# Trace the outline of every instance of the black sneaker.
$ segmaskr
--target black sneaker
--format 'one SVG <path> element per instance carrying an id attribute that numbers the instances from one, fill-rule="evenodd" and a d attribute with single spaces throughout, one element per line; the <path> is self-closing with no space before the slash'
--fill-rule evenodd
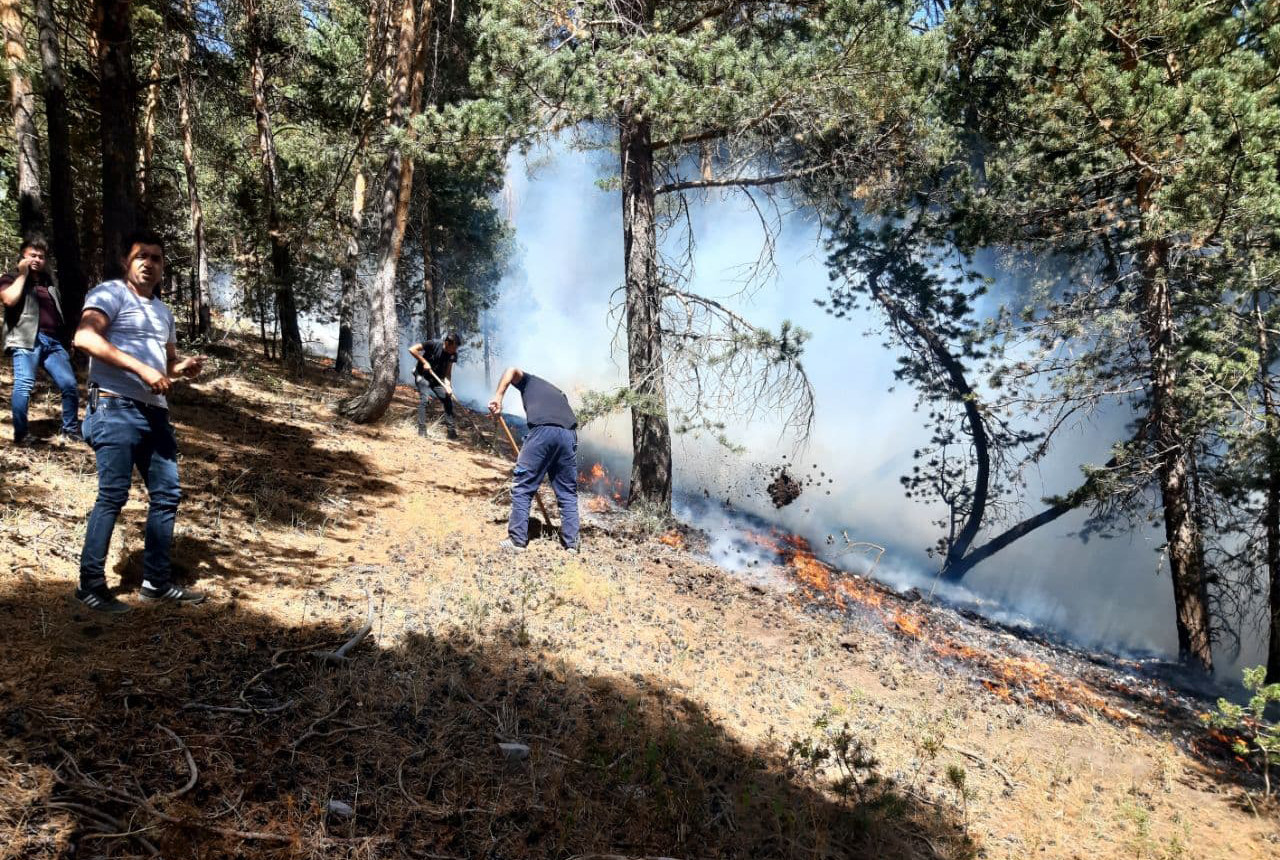
<path id="1" fill-rule="evenodd" d="M 447 432 L 447 438 L 450 440 L 458 440 L 458 434 L 455 428 L 449 428 Z"/>
<path id="2" fill-rule="evenodd" d="M 204 594 L 172 583 L 164 588 L 156 589 L 144 584 L 139 593 L 142 600 L 149 602 L 166 602 L 185 605 L 197 605 L 205 601 L 206 597 Z"/>
<path id="3" fill-rule="evenodd" d="M 122 614 L 130 611 L 130 607 L 112 595 L 104 584 L 90 589 L 77 588 L 74 593 L 75 599 L 92 610 L 109 614 Z"/>

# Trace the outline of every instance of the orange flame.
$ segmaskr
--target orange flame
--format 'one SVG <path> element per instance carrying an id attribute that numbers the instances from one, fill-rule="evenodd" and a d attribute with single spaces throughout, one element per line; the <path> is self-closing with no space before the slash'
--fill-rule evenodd
<path id="1" fill-rule="evenodd" d="M 625 482 L 610 475 L 601 462 L 596 462 L 580 472 L 578 480 L 580 485 L 585 489 L 605 498 L 610 498 L 619 505 L 623 502 L 623 492 L 625 488 Z M 605 508 L 592 508 L 598 511 L 607 509 L 607 504 Z"/>
<path id="2" fill-rule="evenodd" d="M 936 642 L 931 645 L 932 650 L 941 657 L 972 661 L 984 656 L 983 652 L 969 646 L 950 642 Z"/>
<path id="3" fill-rule="evenodd" d="M 898 631 L 912 638 L 920 638 L 922 631 L 922 620 L 919 616 L 908 613 L 901 610 L 896 610 L 891 623 L 896 627 Z"/>
<path id="4" fill-rule="evenodd" d="M 679 550 L 684 550 L 686 547 L 686 541 L 684 535 L 678 531 L 673 530 L 657 538 L 659 542 Z"/>
<path id="5" fill-rule="evenodd" d="M 871 607 L 879 607 L 883 605 L 884 599 L 883 595 L 872 588 L 863 580 L 850 577 L 842 577 L 836 581 L 837 587 L 843 595 L 861 604 Z"/>

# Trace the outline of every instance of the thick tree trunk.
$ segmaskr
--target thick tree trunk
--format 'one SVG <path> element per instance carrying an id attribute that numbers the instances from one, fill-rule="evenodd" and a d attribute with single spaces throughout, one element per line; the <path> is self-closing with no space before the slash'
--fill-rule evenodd
<path id="1" fill-rule="evenodd" d="M 102 242 L 103 274 L 108 277 L 118 277 L 123 274 L 121 245 L 124 237 L 135 230 L 138 224 L 135 115 L 136 111 L 136 89 L 132 66 L 131 0 L 95 0 L 96 33 L 99 80 L 98 99 L 102 164 Z"/>
<path id="2" fill-rule="evenodd" d="M 78 319 L 87 290 L 87 282 L 82 265 L 71 164 L 70 134 L 67 116 L 67 100 L 52 0 L 35 0 L 42 68 L 44 80 L 44 98 L 47 128 L 49 175 L 49 210 L 52 229 L 52 244 L 64 313 L 69 326 Z"/>
<path id="3" fill-rule="evenodd" d="M 639 402 L 631 408 L 633 455 L 629 504 L 639 503 L 665 513 L 670 513 L 672 493 L 672 450 L 665 389 L 665 373 L 661 325 L 661 289 L 657 269 L 657 256 L 654 161 L 649 123 L 630 109 L 619 117 L 624 245 L 625 287 L 629 383 Z"/>
<path id="4" fill-rule="evenodd" d="M 334 372 L 349 377 L 354 367 L 354 336 L 353 329 L 359 292 L 358 270 L 360 253 L 359 239 L 363 228 L 363 221 L 367 195 L 367 185 L 362 163 L 357 156 L 350 220 L 347 225 L 347 244 L 345 257 L 341 270 L 341 282 L 339 304 L 339 331 Z"/>
<path id="5" fill-rule="evenodd" d="M 1141 326 L 1148 346 L 1150 365 L 1148 382 L 1151 401 L 1150 436 L 1155 452 L 1155 463 L 1164 516 L 1167 550 L 1173 586 L 1180 661 L 1195 662 L 1207 672 L 1213 668 L 1210 609 L 1205 574 L 1203 536 L 1194 512 L 1189 442 L 1183 434 L 1183 419 L 1177 393 L 1178 373 L 1174 351 L 1175 329 L 1167 266 L 1167 247 L 1162 240 L 1151 240 L 1140 250 Z M 1152 181 L 1144 177 L 1139 184 L 1137 204 L 1145 215 L 1151 211 Z"/>
<path id="6" fill-rule="evenodd" d="M 192 239 L 194 280 L 192 292 L 193 315 L 197 332 L 203 338 L 211 334 L 211 297 L 210 293 L 207 249 L 205 239 L 204 216 L 196 169 L 190 73 L 191 51 L 191 35 L 184 31 L 181 38 L 178 97 L 179 101 L 179 121 L 183 142 L 183 159 L 188 195 Z M 186 0 L 186 12 L 189 19 L 193 14 L 193 0 Z"/>
<path id="7" fill-rule="evenodd" d="M 375 72 L 385 67 L 386 63 L 378 61 L 385 55 L 385 4 L 379 0 L 370 3 L 368 22 L 369 29 L 364 70 L 364 89 L 360 109 L 361 132 L 353 162 L 354 180 L 350 217 L 347 226 L 347 247 L 342 267 L 339 306 L 339 330 L 334 372 L 349 377 L 354 365 L 354 336 L 353 329 L 359 292 L 358 271 L 360 252 L 360 242 L 367 199 L 367 183 L 364 166 L 364 154 L 368 138 L 368 115 L 372 106 L 372 95 Z"/>
<path id="8" fill-rule="evenodd" d="M 43 231 L 45 224 L 44 206 L 40 183 L 39 151 L 36 133 L 35 102 L 30 82 L 23 68 L 27 59 L 23 21 L 19 0 L 0 0 L 0 24 L 4 28 L 5 56 L 10 78 L 12 111 L 16 147 L 19 229 L 23 236 Z"/>
<path id="9" fill-rule="evenodd" d="M 1270 370 L 1274 357 L 1267 325 L 1263 314 L 1259 296 L 1255 294 L 1254 305 L 1259 362 L 1258 376 L 1264 421 L 1265 471 L 1265 499 L 1263 513 L 1264 541 L 1264 561 L 1268 582 L 1269 632 L 1266 683 L 1280 683 L 1280 406 L 1276 401 L 1273 378 Z"/>
<path id="10" fill-rule="evenodd" d="M 650 125 L 644 114 L 647 106 L 631 102 L 623 105 L 618 117 L 620 150 L 629 387 L 638 400 L 631 408 L 633 455 L 629 504 L 638 503 L 666 514 L 671 510 L 672 482 L 672 451 L 665 385 L 665 369 L 661 326 L 662 286 L 659 281 L 655 199 L 654 150 Z M 654 22 L 655 0 L 622 0 L 616 6 L 618 17 L 640 28 L 648 28 Z"/>
<path id="11" fill-rule="evenodd" d="M 356 422 L 367 423 L 379 420 L 390 404 L 399 376 L 400 342 L 395 297 L 395 285 L 408 216 L 413 176 L 413 164 L 399 145 L 392 145 L 387 153 L 380 205 L 380 224 L 377 251 L 377 267 L 370 291 L 369 305 L 370 321 L 369 350 L 371 370 L 367 387 L 361 394 L 338 404 L 341 414 Z M 419 105 L 421 76 L 419 67 L 425 58 L 423 49 L 430 22 L 431 0 L 423 0 L 420 21 L 414 4 L 419 0 L 404 0 L 400 15 L 399 30 L 388 112 L 388 132 L 392 135 L 403 132 L 407 127 L 409 118 Z"/>
<path id="12" fill-rule="evenodd" d="M 354 339 L 353 328 L 359 291 L 358 271 L 360 252 L 359 240 L 363 227 L 363 221 L 367 195 L 367 184 L 361 160 L 358 155 L 354 166 L 355 176 L 350 216 L 347 226 L 346 252 L 341 269 L 341 281 L 339 303 L 339 331 L 335 361 L 335 372 L 348 377 L 354 369 Z M 359 145 L 363 150 L 364 142 L 363 136 Z"/>
<path id="13" fill-rule="evenodd" d="M 262 167 L 268 234 L 271 245 L 271 261 L 276 312 L 281 334 L 281 354 L 285 364 L 299 370 L 303 360 L 303 351 L 293 283 L 294 276 L 290 246 L 278 205 L 277 196 L 279 190 L 278 165 L 266 88 L 266 76 L 261 54 L 261 23 L 256 2 L 250 1 L 245 4 L 246 20 L 250 35 L 250 80 Z"/>
<path id="14" fill-rule="evenodd" d="M 334 372 L 348 377 L 354 369 L 354 338 L 353 329 L 358 291 L 359 235 L 362 228 L 365 190 L 365 181 L 362 167 L 357 165 L 351 219 L 348 225 L 347 248 L 341 271 L 341 281 L 339 303 L 339 329 Z"/>

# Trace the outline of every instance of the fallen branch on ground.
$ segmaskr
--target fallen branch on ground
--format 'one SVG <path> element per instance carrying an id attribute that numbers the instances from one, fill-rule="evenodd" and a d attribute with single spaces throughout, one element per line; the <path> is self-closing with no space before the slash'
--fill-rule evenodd
<path id="1" fill-rule="evenodd" d="M 372 595 L 369 589 L 365 586 L 364 590 L 367 600 L 367 612 L 366 621 L 363 627 L 345 643 L 334 652 L 311 651 L 309 655 L 315 657 L 330 665 L 343 665 L 351 661 L 347 654 L 359 644 L 369 633 L 372 629 L 374 618 Z"/>
<path id="2" fill-rule="evenodd" d="M 137 831 L 130 831 L 124 822 L 100 810 L 83 804 L 62 800 L 51 800 L 44 803 L 46 808 L 78 813 L 94 824 L 110 828 L 115 832 L 108 832 L 104 830 L 95 830 L 94 834 L 99 838 L 123 838 L 134 839 L 151 857 L 160 857 L 161 854 L 157 847 Z"/>
<path id="3" fill-rule="evenodd" d="M 154 802 L 159 799 L 170 800 L 183 796 L 194 788 L 199 778 L 199 771 L 188 746 L 176 733 L 164 726 L 157 724 L 158 728 L 174 739 L 179 745 L 185 757 L 189 772 L 189 779 L 183 787 L 173 792 L 152 794 L 148 800 Z"/>
<path id="4" fill-rule="evenodd" d="M 1015 789 L 1019 786 L 1007 773 L 997 765 L 987 760 L 977 753 L 972 751 L 950 745 L 944 745 L 944 748 L 948 750 L 966 757 L 982 766 L 990 769 L 1002 778 L 1006 785 L 1011 790 Z"/>

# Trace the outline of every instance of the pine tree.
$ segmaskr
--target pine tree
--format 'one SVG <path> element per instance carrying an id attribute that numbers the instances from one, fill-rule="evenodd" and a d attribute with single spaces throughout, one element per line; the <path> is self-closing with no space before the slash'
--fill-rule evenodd
<path id="1" fill-rule="evenodd" d="M 1090 409 L 1120 400 L 1137 415 L 1137 430 L 1108 489 L 1110 511 L 1140 507 L 1146 488 L 1154 488 L 1165 529 L 1165 551 L 1173 581 L 1180 654 L 1207 669 L 1212 666 L 1213 602 L 1207 561 L 1201 454 L 1225 414 L 1214 405 L 1214 377 L 1203 359 L 1202 321 L 1223 315 L 1232 295 L 1243 291 L 1239 262 L 1260 250 L 1245 239 L 1280 213 L 1274 142 L 1278 122 L 1274 54 L 1278 8 L 1272 3 L 1073 2 L 1061 7 L 1017 6 L 1023 37 L 1016 45 L 995 43 L 974 61 L 978 77 L 1005 81 L 991 90 L 966 94 L 983 104 L 986 187 L 964 204 L 985 237 L 1031 250 L 1044 268 L 1046 292 L 1028 312 L 1022 333 L 1039 339 L 1042 359 L 1022 379 L 1052 385 L 1060 396 L 1052 409 Z M 988 8 L 966 5 L 954 24 L 959 33 L 985 30 Z"/>
<path id="2" fill-rule="evenodd" d="M 688 215 L 688 199 L 716 189 L 786 193 L 801 180 L 836 191 L 846 182 L 869 182 L 911 156 L 923 137 L 912 123 L 912 81 L 919 54 L 928 50 L 909 25 L 911 10 L 891 2 L 658 2 L 654 0 L 597 0 L 548 9 L 511 0 L 488 0 L 477 21 L 489 111 L 476 110 L 473 133 L 501 134 L 509 117 L 538 133 L 577 128 L 580 143 L 616 147 L 623 223 L 624 297 L 629 387 L 611 401 L 631 408 L 633 454 L 630 499 L 669 512 L 671 499 L 671 428 L 719 429 L 715 406 L 781 407 L 802 436 L 812 421 L 812 398 L 799 356 L 804 335 L 788 328 L 776 335 L 759 329 L 718 302 L 691 294 L 684 287 L 691 263 L 687 241 L 667 260 L 662 253 L 662 235 Z"/>

